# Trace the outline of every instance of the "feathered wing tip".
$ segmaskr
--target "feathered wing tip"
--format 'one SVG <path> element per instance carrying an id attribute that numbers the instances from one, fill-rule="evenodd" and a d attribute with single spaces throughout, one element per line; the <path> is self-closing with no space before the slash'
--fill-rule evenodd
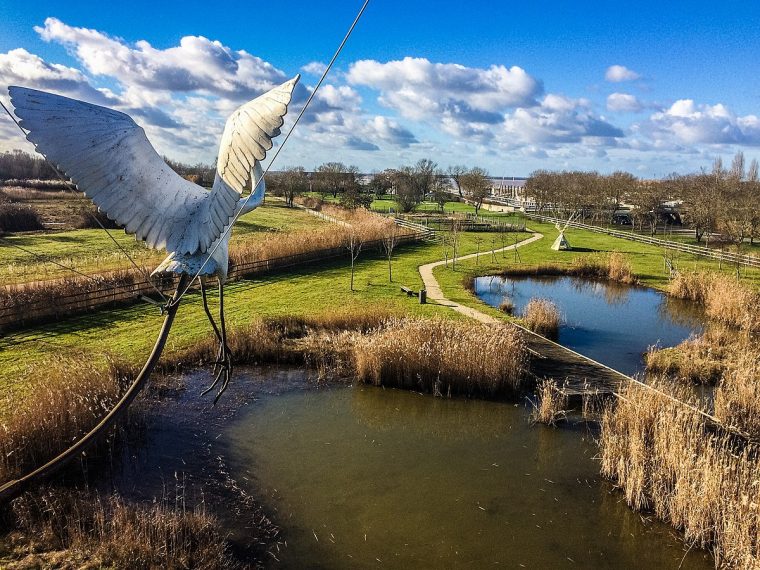
<path id="1" fill-rule="evenodd" d="M 226 185 L 241 193 L 249 180 L 251 171 L 257 162 L 264 160 L 266 153 L 273 145 L 273 139 L 280 135 L 285 116 L 292 98 L 293 90 L 301 76 L 297 76 L 272 89 L 240 107 L 228 118 L 220 145 L 217 166 L 217 172 Z"/>

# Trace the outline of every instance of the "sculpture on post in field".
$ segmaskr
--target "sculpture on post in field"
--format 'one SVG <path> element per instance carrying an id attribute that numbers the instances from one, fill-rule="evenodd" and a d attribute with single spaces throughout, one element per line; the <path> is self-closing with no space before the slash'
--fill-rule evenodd
<path id="1" fill-rule="evenodd" d="M 559 231 L 559 235 L 552 244 L 551 249 L 557 251 L 567 251 L 572 249 L 570 244 L 565 235 L 566 230 L 572 221 L 576 218 L 575 212 L 562 226 L 560 221 L 555 224 L 555 228 Z"/>

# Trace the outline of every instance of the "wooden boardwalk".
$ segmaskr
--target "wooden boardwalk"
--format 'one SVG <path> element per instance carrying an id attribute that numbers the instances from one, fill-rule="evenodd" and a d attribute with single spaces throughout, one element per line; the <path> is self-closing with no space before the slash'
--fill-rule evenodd
<path id="1" fill-rule="evenodd" d="M 531 354 L 530 372 L 538 379 L 550 378 L 555 380 L 560 386 L 564 384 L 566 393 L 570 396 L 576 396 L 590 393 L 601 394 L 610 394 L 618 391 L 621 385 L 631 380 L 629 376 L 534 333 L 516 324 L 511 323 L 523 331 L 526 344 Z"/>
<path id="2" fill-rule="evenodd" d="M 626 375 L 539 335 L 514 323 L 509 323 L 523 331 L 526 344 L 531 354 L 531 372 L 537 379 L 552 378 L 560 385 L 565 385 L 568 396 L 577 396 L 589 393 L 608 394 L 618 390 L 619 386 L 632 379 Z M 426 288 L 429 299 L 485 324 L 503 324 L 507 322 L 494 317 L 476 309 L 457 303 L 446 298 L 433 274 L 433 269 L 444 264 L 445 260 L 419 266 L 419 270 Z M 502 249 L 507 250 L 521 247 L 542 238 L 542 234 L 534 233 L 532 237 Z M 459 261 L 474 258 L 476 254 L 459 257 Z M 489 255 L 489 251 L 479 255 Z"/>

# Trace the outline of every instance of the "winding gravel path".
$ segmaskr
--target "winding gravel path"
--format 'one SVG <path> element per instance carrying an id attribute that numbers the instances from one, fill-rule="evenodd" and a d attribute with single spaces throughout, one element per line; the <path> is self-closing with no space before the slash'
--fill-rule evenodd
<path id="1" fill-rule="evenodd" d="M 423 280 L 427 293 L 427 297 L 441 305 L 449 307 L 453 310 L 486 324 L 502 323 L 504 322 L 476 309 L 459 304 L 446 298 L 433 274 L 435 268 L 445 264 L 447 260 L 443 260 L 419 266 L 419 271 Z M 495 250 L 494 253 L 511 250 L 524 246 L 543 238 L 543 234 L 537 233 L 533 233 L 532 237 L 526 239 L 515 244 Z M 478 254 L 477 253 L 464 256 L 458 258 L 459 261 L 475 258 Z M 492 251 L 486 251 L 479 255 L 489 255 Z"/>

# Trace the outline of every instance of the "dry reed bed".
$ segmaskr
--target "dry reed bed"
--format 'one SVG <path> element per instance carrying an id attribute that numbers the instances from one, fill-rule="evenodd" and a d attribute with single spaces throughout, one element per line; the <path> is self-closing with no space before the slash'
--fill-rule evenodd
<path id="1" fill-rule="evenodd" d="M 547 276 L 570 276 L 609 280 L 626 284 L 634 284 L 638 283 L 633 271 L 629 260 L 624 254 L 617 252 L 606 254 L 587 255 L 574 258 L 570 264 L 548 263 L 543 263 L 527 267 L 511 267 L 500 274 L 507 276 L 534 275 Z"/>
<path id="2" fill-rule="evenodd" d="M 234 568 L 238 566 L 231 556 L 226 538 L 219 534 L 217 520 L 202 509 L 186 509 L 182 506 L 166 502 L 149 505 L 128 504 L 118 497 L 103 497 L 93 494 L 60 489 L 52 489 L 27 494 L 14 501 L 10 517 L 16 529 L 13 538 L 15 546 L 12 557 L 17 562 L 8 564 L 7 568 L 128 568 L 137 570 L 194 568 L 213 570 L 220 568 Z"/>
<path id="3" fill-rule="evenodd" d="M 557 306 L 548 299 L 534 298 L 529 301 L 523 312 L 522 318 L 524 326 L 530 330 L 548 338 L 557 339 L 561 318 Z"/>
<path id="4" fill-rule="evenodd" d="M 443 395 L 450 394 L 489 396 L 514 392 L 521 386 L 527 364 L 527 351 L 521 335 L 517 329 L 506 325 L 488 326 L 479 323 L 416 319 L 406 319 L 389 323 L 384 329 L 357 339 L 354 354 L 358 379 L 372 384 L 419 390 Z"/>
<path id="5" fill-rule="evenodd" d="M 5 482 L 38 467 L 52 458 L 94 427 L 113 406 L 134 376 L 134 371 L 129 367 L 111 360 L 97 363 L 82 353 L 81 357 L 52 357 L 30 368 L 29 377 L 45 378 L 45 382 L 35 382 L 36 389 L 15 407 L 13 413 L 4 417 L 0 426 L 0 482 Z"/>
<path id="6" fill-rule="evenodd" d="M 604 412 L 600 440 L 602 474 L 614 481 L 622 490 L 629 505 L 635 509 L 654 512 L 657 517 L 683 530 L 686 544 L 709 549 L 714 553 L 717 567 L 760 568 L 758 556 L 760 521 L 760 466 L 755 447 L 749 446 L 742 449 L 728 436 L 708 432 L 701 417 L 692 410 L 653 391 L 631 383 L 624 388 L 616 406 Z M 674 388 L 668 381 L 653 381 L 654 386 L 684 401 L 689 399 L 688 391 Z"/>
<path id="7" fill-rule="evenodd" d="M 281 258 L 318 251 L 345 248 L 348 244 L 352 234 L 362 242 L 377 242 L 394 231 L 401 232 L 392 221 L 369 213 L 365 215 L 357 212 L 350 219 L 351 227 L 332 225 L 319 230 L 296 231 L 285 234 L 275 233 L 268 234 L 257 240 L 244 243 L 233 244 L 230 250 L 230 260 L 232 265 L 242 266 L 264 260 Z"/>
<path id="8" fill-rule="evenodd" d="M 675 347 L 663 348 L 651 347 L 645 356 L 647 373 L 664 375 L 692 383 L 713 385 L 717 384 L 736 358 L 737 348 L 745 346 L 744 337 L 724 326 L 717 325 L 710 327 L 701 334 L 687 339 Z"/>
<path id="9" fill-rule="evenodd" d="M 567 394 L 563 388 L 558 386 L 554 380 L 546 379 L 539 383 L 537 390 L 537 402 L 531 415 L 531 420 L 535 423 L 541 423 L 554 426 L 560 420 L 565 418 L 568 401 Z"/>
<path id="10" fill-rule="evenodd" d="M 727 325 L 751 331 L 760 331 L 760 294 L 750 286 L 740 282 L 734 277 L 716 273 L 704 272 L 692 272 L 687 271 L 677 273 L 669 285 L 668 292 L 672 296 L 692 301 L 704 306 L 707 314 L 710 318 Z"/>
<path id="11" fill-rule="evenodd" d="M 760 353 L 755 346 L 754 350 L 746 349 L 740 351 L 723 376 L 715 392 L 714 399 L 714 414 L 723 423 L 751 436 L 760 441 Z"/>

